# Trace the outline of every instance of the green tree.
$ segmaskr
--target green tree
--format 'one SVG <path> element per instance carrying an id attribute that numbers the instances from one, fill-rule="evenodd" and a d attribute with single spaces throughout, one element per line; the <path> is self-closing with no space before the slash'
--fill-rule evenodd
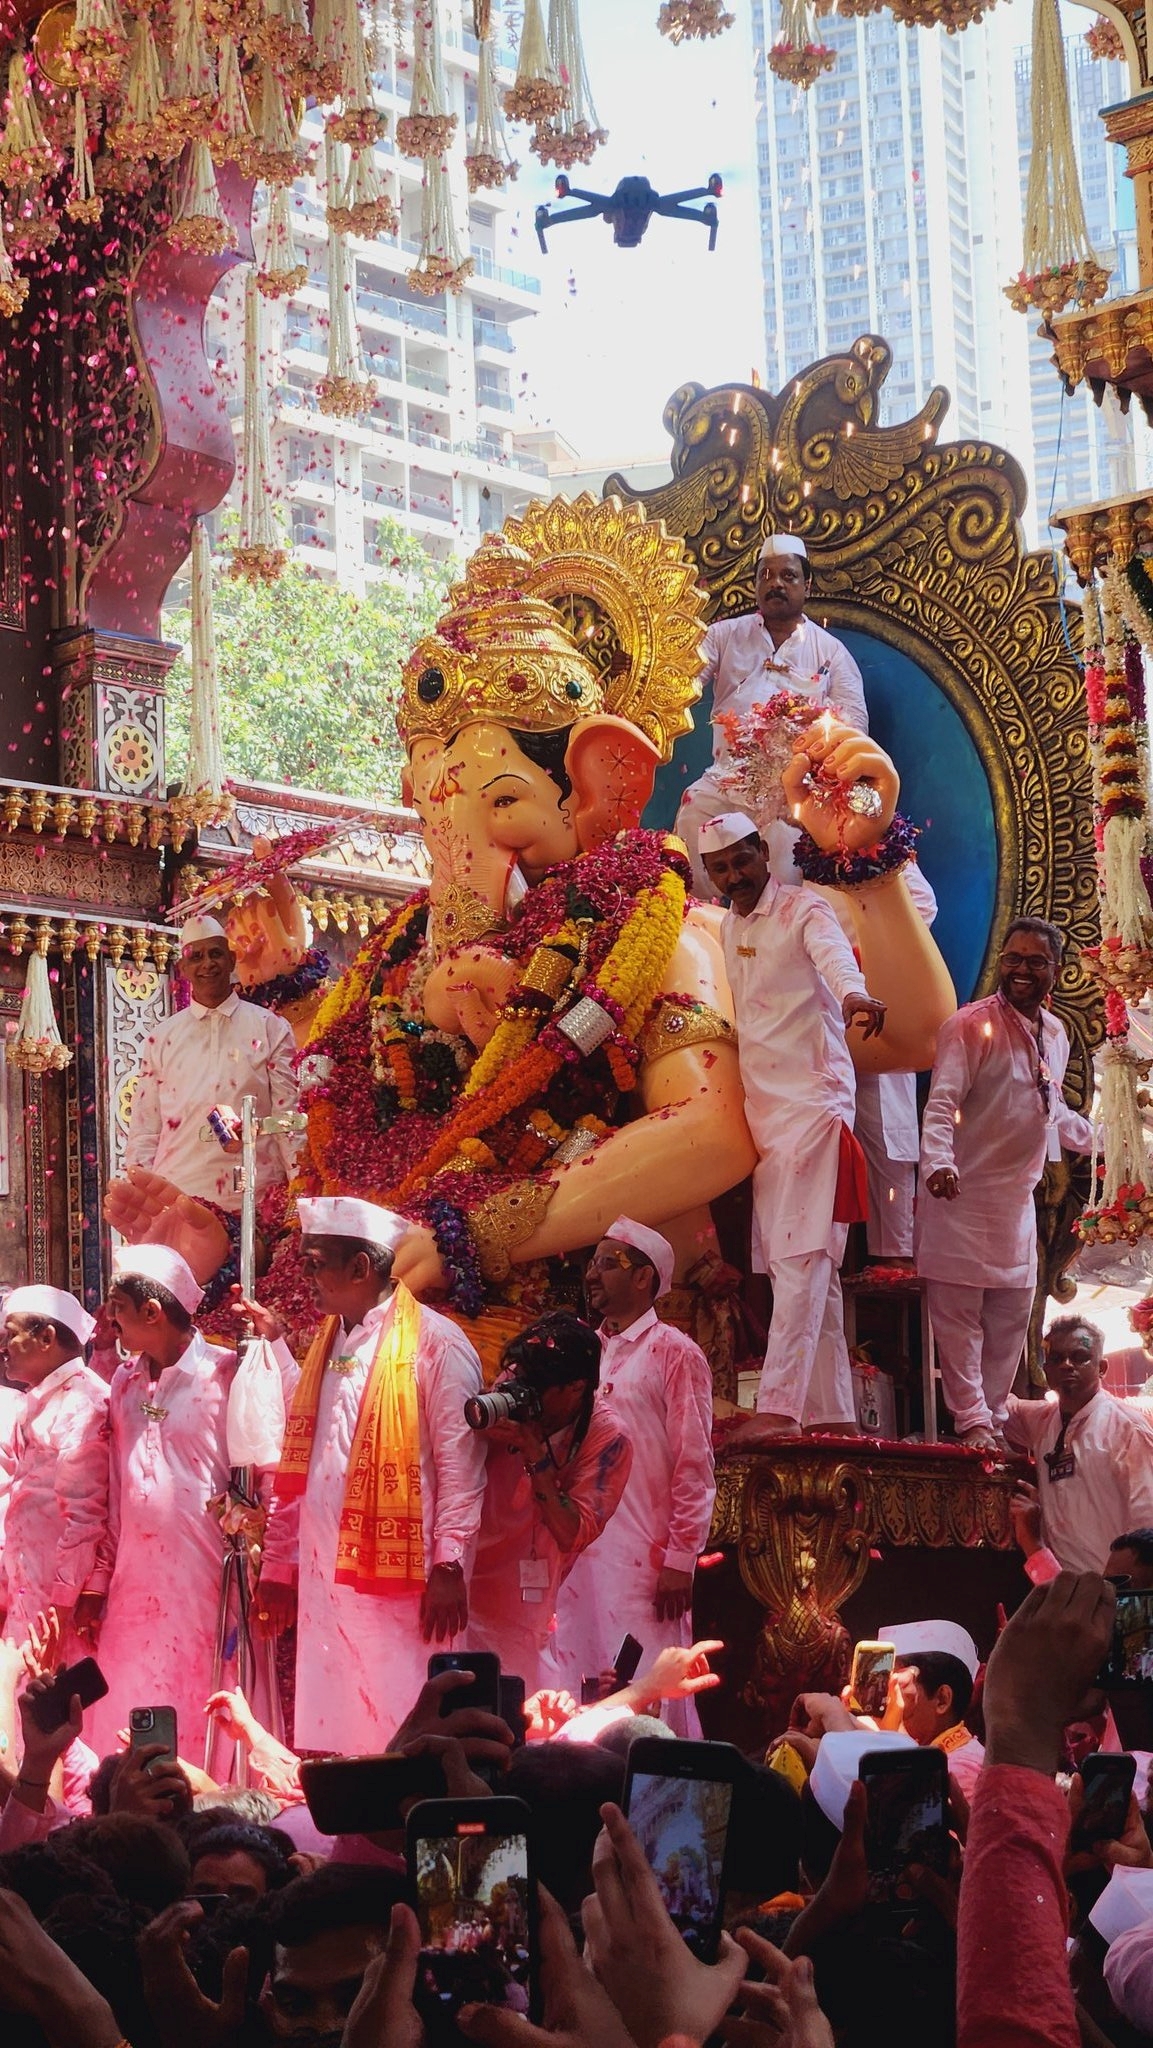
<path id="1" fill-rule="evenodd" d="M 218 574 L 214 595 L 215 631 L 224 753 L 228 772 L 239 779 L 284 784 L 388 801 L 399 799 L 402 752 L 395 730 L 394 711 L 402 662 L 441 612 L 452 566 L 432 560 L 416 539 L 393 521 L 378 522 L 379 553 L 389 572 L 361 598 L 322 579 L 291 557 L 277 582 L 257 585 Z M 189 726 L 191 613 L 186 603 L 165 613 L 162 630 L 183 648 L 169 679 L 167 719 L 169 774 L 176 781 L 186 764 Z"/>

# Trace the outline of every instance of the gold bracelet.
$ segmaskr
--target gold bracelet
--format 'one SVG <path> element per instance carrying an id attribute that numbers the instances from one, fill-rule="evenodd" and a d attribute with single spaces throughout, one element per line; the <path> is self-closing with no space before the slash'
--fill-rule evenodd
<path id="1" fill-rule="evenodd" d="M 548 1179 L 526 1179 L 487 1198 L 469 1214 L 467 1221 L 483 1277 L 492 1284 L 507 1280 L 511 1265 L 510 1251 L 530 1238 L 543 1220 L 556 1189 L 556 1183 Z"/>

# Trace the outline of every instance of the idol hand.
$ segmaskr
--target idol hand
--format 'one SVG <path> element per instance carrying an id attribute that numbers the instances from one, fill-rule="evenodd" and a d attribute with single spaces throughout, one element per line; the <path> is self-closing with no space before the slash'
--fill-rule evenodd
<path id="1" fill-rule="evenodd" d="M 827 716 L 816 721 L 797 739 L 795 753 L 782 774 L 782 783 L 791 816 L 826 853 L 844 849 L 853 853 L 876 843 L 887 830 L 895 814 L 900 788 L 899 776 L 890 757 L 868 736 Z M 864 783 L 877 793 L 881 809 L 876 815 L 858 815 L 838 801 L 819 801 L 818 771 L 825 784 L 836 784 L 845 798 L 856 783 Z"/>

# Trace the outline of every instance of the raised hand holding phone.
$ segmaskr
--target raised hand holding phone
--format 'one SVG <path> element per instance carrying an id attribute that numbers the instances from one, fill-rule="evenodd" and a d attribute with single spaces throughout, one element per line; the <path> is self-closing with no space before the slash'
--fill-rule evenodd
<path id="1" fill-rule="evenodd" d="M 593 1857 L 594 1893 L 581 1908 L 589 1960 L 638 2048 L 657 2048 L 670 2034 L 685 2033 L 693 2040 L 705 2040 L 715 2031 L 746 1973 L 748 1958 L 726 1934 L 720 1935 L 716 1962 L 700 1961 L 672 1920 L 645 1851 L 619 1808 L 610 1804 L 601 1809 L 604 1828 Z M 690 1745 L 637 1742 L 631 1751 L 685 1747 Z"/>

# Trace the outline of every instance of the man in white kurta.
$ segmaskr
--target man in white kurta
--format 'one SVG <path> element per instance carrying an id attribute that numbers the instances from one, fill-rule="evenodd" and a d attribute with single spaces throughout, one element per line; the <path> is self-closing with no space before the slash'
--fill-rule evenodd
<path id="1" fill-rule="evenodd" d="M 1073 1314 L 1056 1319 L 1045 1336 L 1044 1367 L 1055 1398 L 1010 1401 L 1004 1434 L 1011 1447 L 1032 1454 L 1040 1503 L 1042 1543 L 1062 1570 L 1103 1572 L 1118 1568 L 1109 1562 L 1111 1545 L 1124 1533 L 1153 1526 L 1153 1424 L 1142 1409 L 1115 1400 L 1102 1386 L 1107 1367 L 1101 1330 Z M 1029 1572 L 1040 1581 L 1048 1571 Z"/>
<path id="2" fill-rule="evenodd" d="M 712 684 L 713 763 L 683 797 L 675 829 L 689 848 L 696 892 L 707 900 L 716 896 L 697 845 L 701 824 L 734 806 L 734 793 L 723 780 L 733 761 L 723 719 L 743 716 L 781 690 L 835 709 L 847 724 L 867 733 L 868 717 L 860 668 L 842 642 L 804 615 L 804 607 L 811 588 L 811 572 L 804 543 L 796 535 L 780 534 L 766 537 L 757 567 L 755 612 L 734 619 L 717 621 L 708 628 L 703 645 L 702 685 Z M 766 821 L 765 832 L 773 865 L 790 865 L 793 835 L 785 823 Z"/>
<path id="3" fill-rule="evenodd" d="M 236 1364 L 235 1354 L 210 1347 L 190 1321 L 203 1292 L 181 1255 L 155 1244 L 122 1247 L 115 1257 L 107 1308 L 127 1356 L 114 1375 L 109 1396 L 105 1502 L 102 1512 L 93 1492 L 88 1495 L 103 1524 L 93 1569 L 76 1611 L 77 1626 L 89 1629 L 110 1693 L 86 1716 L 85 1737 L 100 1754 L 112 1752 L 134 1706 L 174 1706 L 183 1754 L 198 1756 L 204 1741 L 206 1701 L 213 1685 L 224 1549 L 221 1525 L 207 1505 L 226 1491 L 230 1470 L 226 1437 L 228 1399 Z"/>
<path id="4" fill-rule="evenodd" d="M 1000 986 L 994 995 L 964 1007 L 942 1025 L 922 1131 L 921 1178 L 915 1233 L 917 1272 L 927 1281 L 928 1305 L 938 1347 L 943 1390 L 959 1438 L 981 1448 L 993 1447 L 1006 1417 L 1010 1390 L 1021 1358 L 1037 1283 L 1036 1225 L 1033 1193 L 1048 1159 L 1059 1159 L 1062 1145 L 1084 1152 L 1092 1148 L 1092 1126 L 1066 1104 L 1061 1088 L 1069 1054 L 1069 1038 L 1046 1004 L 1060 964 L 1061 935 L 1043 920 L 1025 919 L 1009 928 L 1000 962 Z"/>
<path id="5" fill-rule="evenodd" d="M 0 1575 L 0 1632 L 22 1640 L 39 1612 L 55 1606 L 61 1623 L 61 1662 L 69 1662 L 84 1654 L 72 1629 L 72 1612 L 95 1562 L 96 1538 L 92 1515 L 85 1513 L 84 1489 L 99 1482 L 109 1393 L 106 1383 L 84 1363 L 83 1351 L 95 1322 L 75 1298 L 62 1290 L 38 1285 L 14 1289 L 3 1310 L 7 1377 L 23 1390 L 10 1433 L 0 1436 L 0 1467 L 7 1496 Z M 84 1454 L 94 1448 L 94 1462 Z"/>
<path id="6" fill-rule="evenodd" d="M 697 1560 L 708 1540 L 715 1490 L 712 1444 L 712 1378 L 706 1355 L 685 1333 L 659 1320 L 654 1303 L 673 1285 L 673 1248 L 661 1234 L 622 1216 L 607 1231 L 585 1271 L 588 1308 L 601 1319 L 601 1401 L 633 1444 L 632 1466 L 616 1510 L 597 1540 L 577 1560 L 559 1593 L 552 1651 L 560 1685 L 580 1698 L 580 1679 L 609 1670 L 626 1633 L 641 1642 L 645 1666 L 663 1646 L 692 1644 L 692 1586 Z M 700 1737 L 700 1725 L 692 1700 L 666 1703 L 665 1716 L 680 1736 Z"/>
<path id="7" fill-rule="evenodd" d="M 479 1358 L 456 1325 L 426 1306 L 419 1309 L 419 1336 L 413 1361 L 419 1418 L 420 1501 L 424 1535 L 424 1582 L 369 1592 L 336 1581 L 337 1552 L 351 1451 L 371 1370 L 396 1309 L 396 1296 L 386 1272 L 369 1281 L 363 1247 L 390 1254 L 410 1224 L 376 1205 L 341 1197 L 298 1201 L 305 1256 L 315 1258 L 312 1274 L 324 1312 L 345 1314 L 323 1375 L 305 1487 L 298 1502 L 273 1501 L 257 1595 L 257 1611 L 281 1626 L 295 1613 L 297 1632 L 295 1744 L 298 1749 L 362 1753 L 381 1752 L 425 1682 L 429 1653 L 465 1635 L 468 1591 L 484 1494 L 486 1461 L 484 1441 L 464 1423 L 464 1403 L 483 1386 Z M 355 1260 L 343 1264 L 345 1250 L 355 1243 L 364 1268 L 358 1293 Z M 342 1291 L 341 1273 L 354 1276 Z"/>
<path id="8" fill-rule="evenodd" d="M 751 820 L 737 813 L 722 815 L 702 829 L 702 852 L 715 887 L 731 904 L 722 926 L 723 951 L 735 1008 L 746 1116 L 760 1156 L 754 1175 L 753 1253 L 755 1270 L 769 1272 L 773 1288 L 773 1313 L 757 1404 L 766 1435 L 796 1436 L 802 1426 L 857 1427 L 838 1270 L 845 1249 L 846 1225 L 834 1218 L 844 1150 L 850 1146 L 855 1107 L 855 1073 L 846 1038 L 847 1025 L 859 1018 L 869 1036 L 883 1027 L 885 1005 L 870 997 L 858 964 L 831 906 L 808 888 L 784 888 L 770 877 L 767 849 Z"/>
<path id="9" fill-rule="evenodd" d="M 171 1181 L 184 1193 L 236 1213 L 241 1208 L 234 1167 L 235 1145 L 227 1152 L 208 1122 L 209 1111 L 220 1105 L 237 1110 L 245 1094 L 254 1096 L 257 1119 L 288 1114 L 296 1109 L 297 1085 L 293 1065 L 295 1042 L 290 1024 L 269 1010 L 240 998 L 231 986 L 235 961 L 223 927 L 213 917 L 190 920 L 182 930 L 181 969 L 193 993 L 188 1007 L 163 1020 L 149 1036 L 132 1103 L 125 1155 L 126 1167 L 142 1167 Z M 257 1190 L 292 1177 L 297 1138 L 264 1136 L 257 1140 Z"/>

